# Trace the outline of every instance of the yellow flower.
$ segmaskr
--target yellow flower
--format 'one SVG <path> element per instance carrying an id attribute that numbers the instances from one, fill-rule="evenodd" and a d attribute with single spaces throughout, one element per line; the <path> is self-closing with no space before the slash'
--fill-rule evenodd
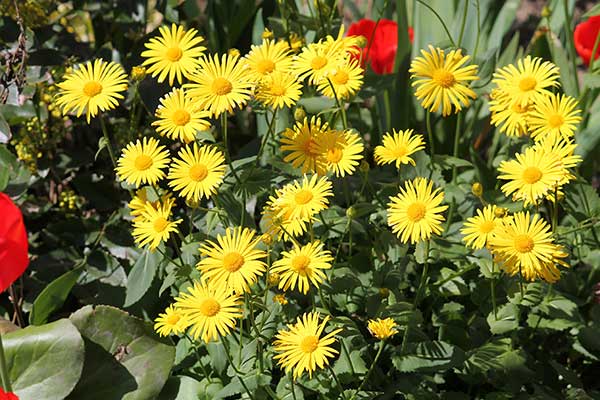
<path id="1" fill-rule="evenodd" d="M 501 188 L 505 195 L 512 195 L 513 201 L 524 201 L 524 205 L 536 204 L 548 194 L 551 193 L 555 186 L 562 180 L 564 175 L 559 160 L 555 157 L 550 157 L 546 156 L 545 152 L 535 147 L 530 147 L 525 149 L 525 153 L 516 153 L 516 159 L 501 162 L 498 168 L 500 174 L 498 178 L 504 180 L 509 180 Z"/>
<path id="2" fill-rule="evenodd" d="M 359 91 L 363 83 L 363 78 L 364 70 L 358 65 L 358 60 L 348 58 L 343 62 L 339 63 L 327 73 L 318 85 L 318 90 L 324 95 L 331 98 L 336 98 L 336 94 L 338 99 L 348 99 Z"/>
<path id="3" fill-rule="evenodd" d="M 300 98 L 302 86 L 295 78 L 295 77 L 288 73 L 273 72 L 261 80 L 257 89 L 256 99 L 265 105 L 274 109 L 293 106 Z"/>
<path id="4" fill-rule="evenodd" d="M 180 196 L 188 200 L 200 201 L 203 197 L 208 198 L 215 193 L 218 187 L 223 180 L 225 169 L 223 153 L 212 146 L 199 146 L 194 142 L 193 147 L 189 146 L 182 147 L 178 154 L 179 158 L 174 160 L 170 167 L 168 177 L 169 185 L 173 190 L 178 191 Z"/>
<path id="5" fill-rule="evenodd" d="M 322 124 L 320 118 L 312 117 L 310 121 L 306 118 L 301 122 L 297 122 L 293 129 L 288 128 L 282 133 L 281 144 L 280 148 L 282 152 L 290 152 L 284 156 L 284 162 L 291 162 L 293 167 L 302 169 L 302 173 L 312 172 L 322 175 L 326 174 L 326 169 L 317 147 L 323 134 L 329 130 L 326 121 Z"/>
<path id="6" fill-rule="evenodd" d="M 169 151 L 163 146 L 159 145 L 158 139 L 144 137 L 142 141 L 138 139 L 135 143 L 131 142 L 123 149 L 122 154 L 118 161 L 118 165 L 115 169 L 120 180 L 124 180 L 128 183 L 137 186 L 147 183 L 153 185 L 165 176 L 163 169 L 169 164 Z"/>
<path id="7" fill-rule="evenodd" d="M 297 237 L 303 234 L 307 229 L 307 224 L 310 220 L 299 218 L 291 218 L 292 210 L 288 207 L 285 208 L 277 205 L 277 197 L 271 196 L 270 197 L 263 210 L 263 223 L 265 227 L 264 231 L 271 235 L 276 236 L 280 239 L 288 240 L 292 237 Z M 281 190 L 279 190 L 276 196 L 280 196 Z"/>
<path id="8" fill-rule="evenodd" d="M 517 66 L 511 64 L 499 69 L 494 73 L 492 82 L 495 83 L 500 91 L 511 99 L 511 103 L 516 102 L 522 107 L 526 107 L 539 101 L 546 95 L 550 94 L 548 88 L 559 86 L 559 69 L 555 65 L 548 61 L 543 61 L 541 58 L 528 56 L 523 59 L 518 60 Z"/>
<path id="9" fill-rule="evenodd" d="M 156 126 L 157 132 L 162 136 L 166 136 L 174 140 L 179 140 L 185 143 L 193 142 L 197 131 L 203 131 L 210 128 L 210 124 L 206 119 L 210 117 L 210 113 L 202 110 L 187 97 L 185 91 L 181 89 L 174 89 L 160 100 L 160 104 L 157 109 L 155 114 L 158 120 L 153 122 L 151 126 Z"/>
<path id="10" fill-rule="evenodd" d="M 443 230 L 441 223 L 445 220 L 441 213 L 449 207 L 440 205 L 443 200 L 444 194 L 440 189 L 433 190 L 433 182 L 423 178 L 417 178 L 412 181 L 408 181 L 397 196 L 390 197 L 390 203 L 388 203 L 388 224 L 397 235 L 403 243 L 416 243 L 420 241 L 428 240 L 432 234 L 440 234 Z"/>
<path id="11" fill-rule="evenodd" d="M 188 321 L 177 308 L 174 307 L 174 305 L 170 305 L 165 311 L 166 312 L 160 314 L 155 320 L 154 329 L 160 336 L 167 336 L 173 334 L 179 334 L 184 332 L 188 325 Z"/>
<path id="12" fill-rule="evenodd" d="M 252 45 L 250 51 L 246 56 L 244 62 L 247 67 L 246 73 L 249 74 L 254 81 L 258 82 L 270 74 L 275 71 L 286 73 L 291 71 L 292 64 L 293 60 L 284 42 L 275 42 L 269 39 L 265 39 L 260 46 Z"/>
<path id="13" fill-rule="evenodd" d="M 212 340 L 216 340 L 221 336 L 227 336 L 235 326 L 237 319 L 242 317 L 241 301 L 239 300 L 239 296 L 204 283 L 198 282 L 194 282 L 193 287 L 189 288 L 187 293 L 180 294 L 176 299 L 175 307 L 178 308 L 183 315 L 188 320 L 190 335 L 196 340 L 200 337 L 206 344 Z"/>
<path id="14" fill-rule="evenodd" d="M 556 94 L 549 94 L 538 99 L 531 115 L 530 122 L 531 135 L 534 140 L 539 141 L 548 136 L 559 136 L 566 139 L 573 137 L 581 118 L 580 114 L 581 110 L 577 109 L 578 103 L 576 99 L 565 95 Z"/>
<path id="15" fill-rule="evenodd" d="M 294 248 L 289 251 L 283 251 L 281 255 L 281 259 L 273 263 L 271 270 L 272 273 L 280 275 L 279 289 L 286 291 L 290 289 L 294 290 L 297 286 L 299 291 L 304 294 L 308 293 L 311 284 L 317 287 L 327 278 L 321 270 L 331 268 L 333 259 L 330 252 L 323 249 L 324 245 L 319 240 L 300 247 L 294 244 Z"/>
<path id="16" fill-rule="evenodd" d="M 142 187 L 136 191 L 135 195 L 132 200 L 127 204 L 131 211 L 130 212 L 133 217 L 141 215 L 143 211 L 148 203 L 146 187 Z"/>
<path id="17" fill-rule="evenodd" d="M 476 99 L 476 93 L 468 86 L 471 81 L 479 79 L 477 75 L 477 65 L 463 66 L 471 57 L 462 55 L 461 49 L 453 50 L 447 54 L 441 49 L 429 45 L 429 53 L 421 49 L 421 55 L 413 60 L 409 71 L 413 80 L 412 87 L 417 86 L 415 95 L 425 109 L 435 113 L 442 106 L 442 116 L 453 114 L 453 105 L 455 113 L 470 105 L 470 99 Z"/>
<path id="18" fill-rule="evenodd" d="M 382 139 L 382 145 L 376 146 L 374 153 L 377 164 L 382 165 L 395 163 L 397 169 L 403 164 L 410 164 L 415 166 L 415 161 L 409 156 L 414 153 L 425 148 L 425 143 L 422 135 L 413 135 L 413 129 L 397 131 L 393 129 L 392 134 L 386 133 Z"/>
<path id="19" fill-rule="evenodd" d="M 130 75 L 132 81 L 139 81 L 143 80 L 146 76 L 147 72 L 146 68 L 142 66 L 133 66 Z"/>
<path id="20" fill-rule="evenodd" d="M 170 221 L 171 209 L 175 199 L 168 199 L 165 202 L 156 204 L 148 203 L 140 215 L 133 220 L 133 234 L 136 244 L 141 247 L 147 246 L 152 251 L 157 248 L 160 243 L 167 241 L 171 233 L 177 232 L 177 225 L 181 224 L 181 219 Z"/>
<path id="21" fill-rule="evenodd" d="M 273 358 L 284 368 L 286 373 L 293 371 L 293 380 L 298 379 L 306 370 L 311 378 L 317 367 L 322 368 L 329 364 L 329 359 L 339 353 L 330 346 L 336 342 L 335 335 L 339 333 L 342 329 L 336 329 L 322 337 L 321 336 L 329 319 L 327 315 L 320 324 L 320 313 L 306 313 L 298 317 L 295 324 L 288 324 L 287 329 L 278 331 L 274 344 L 274 349 L 278 354 Z"/>
<path id="22" fill-rule="evenodd" d="M 288 304 L 288 300 L 286 299 L 285 294 L 278 294 L 273 297 L 273 301 L 278 303 L 282 305 L 284 305 Z"/>
<path id="23" fill-rule="evenodd" d="M 343 48 L 341 42 L 329 43 L 312 43 L 302 49 L 302 51 L 297 57 L 294 62 L 294 67 L 295 73 L 301 80 L 308 78 L 310 84 L 317 85 L 321 82 L 332 69 L 338 68 L 343 61 Z"/>
<path id="24" fill-rule="evenodd" d="M 73 71 L 66 73 L 63 81 L 57 84 L 59 91 L 56 97 L 56 104 L 62 109 L 63 115 L 71 111 L 75 111 L 78 118 L 85 111 L 87 123 L 101 111 L 113 110 L 118 104 L 118 100 L 125 98 L 120 92 L 127 90 L 127 77 L 123 69 L 119 64 L 112 62 L 106 62 L 101 59 L 97 59 L 93 63 L 89 61 L 84 64 L 77 65 Z"/>
<path id="25" fill-rule="evenodd" d="M 327 198 L 333 196 L 332 187 L 332 183 L 325 177 L 318 177 L 316 174 L 309 178 L 306 174 L 301 181 L 295 181 L 284 186 L 279 193 L 276 203 L 277 206 L 285 210 L 288 209 L 291 211 L 287 218 L 292 220 L 298 218 L 308 220 L 321 211 L 325 210 L 328 206 L 329 202 Z"/>
<path id="26" fill-rule="evenodd" d="M 219 55 L 209 56 L 202 56 L 199 60 L 199 69 L 189 77 L 191 83 L 183 85 L 192 101 L 197 101 L 200 107 L 210 112 L 215 118 L 224 112 L 232 112 L 234 108 L 241 107 L 247 103 L 253 91 L 253 83 L 244 66 L 235 55 L 223 55 L 219 61 Z"/>
<path id="27" fill-rule="evenodd" d="M 570 172 L 570 169 L 575 168 L 583 161 L 581 156 L 573 154 L 577 146 L 571 139 L 565 139 L 561 136 L 557 135 L 553 135 L 545 138 L 535 144 L 534 148 L 544 153 L 546 157 L 556 159 L 562 170 L 562 176 L 557 184 L 559 188 L 577 178 Z M 554 197 L 554 193 L 550 193 L 548 198 L 553 199 Z"/>
<path id="28" fill-rule="evenodd" d="M 460 232 L 464 236 L 462 240 L 466 243 L 467 246 L 476 249 L 481 249 L 486 245 L 498 226 L 502 221 L 496 217 L 496 205 L 486 205 L 483 210 L 479 209 L 477 211 L 477 216 L 468 218 Z"/>
<path id="29" fill-rule="evenodd" d="M 567 256 L 562 247 L 554 243 L 550 230 L 550 226 L 536 213 L 531 219 L 529 212 L 516 212 L 513 217 L 503 222 L 489 241 L 494 256 L 501 266 L 509 275 L 522 274 L 523 278 L 529 281 L 539 278 L 551 283 L 557 281 L 560 277 L 560 272 L 555 265 L 569 266 L 561 259 Z"/>
<path id="30" fill-rule="evenodd" d="M 392 336 L 396 334 L 398 326 L 392 318 L 388 318 L 382 319 L 378 318 L 375 320 L 368 320 L 368 329 L 371 334 L 376 338 L 380 340 L 385 340 Z"/>
<path id="31" fill-rule="evenodd" d="M 492 99 L 489 104 L 491 115 L 491 122 L 494 126 L 499 127 L 499 131 L 509 136 L 514 136 L 518 137 L 527 134 L 528 128 L 528 124 L 533 105 L 522 106 L 520 102 L 513 102 L 510 97 L 496 89 L 492 91 L 491 97 Z"/>
<path id="32" fill-rule="evenodd" d="M 151 38 L 149 42 L 144 45 L 148 50 L 141 52 L 142 57 L 146 58 L 142 65 L 150 65 L 147 72 L 152 74 L 152 78 L 158 75 L 158 83 L 163 82 L 168 74 L 169 85 L 173 85 L 175 79 L 180 84 L 194 72 L 198 68 L 199 64 L 198 59 L 206 48 L 199 44 L 204 40 L 202 36 L 197 36 L 197 30 L 193 29 L 185 31 L 183 27 L 172 24 L 171 29 L 167 26 L 162 26 L 159 28 L 160 36 Z"/>
<path id="33" fill-rule="evenodd" d="M 358 166 L 363 158 L 363 154 L 364 147 L 360 136 L 356 133 L 349 130 L 341 131 L 330 130 L 321 136 L 317 146 L 317 151 L 323 159 L 323 164 L 328 170 L 333 172 L 338 177 L 343 177 L 347 174 L 352 175 Z"/>
<path id="34" fill-rule="evenodd" d="M 256 248 L 259 241 L 252 229 L 238 227 L 233 229 L 227 228 L 224 235 L 217 235 L 217 243 L 209 240 L 201 246 L 200 251 L 204 258 L 198 263 L 197 267 L 202 273 L 202 280 L 207 281 L 214 287 L 220 287 L 238 294 L 250 291 L 250 285 L 253 285 L 266 269 L 266 264 L 260 260 L 266 257 L 266 252 Z"/>

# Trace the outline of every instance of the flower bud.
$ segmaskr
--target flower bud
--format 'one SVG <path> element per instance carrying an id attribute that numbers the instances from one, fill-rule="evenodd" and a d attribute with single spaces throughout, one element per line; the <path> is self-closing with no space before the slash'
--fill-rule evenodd
<path id="1" fill-rule="evenodd" d="M 265 28 L 261 36 L 262 36 L 263 39 L 272 39 L 274 36 L 272 31 L 271 31 L 267 28 Z"/>
<path id="2" fill-rule="evenodd" d="M 140 81 L 144 79 L 146 75 L 146 68 L 142 66 L 134 66 L 131 71 L 131 79 L 134 81 Z"/>
<path id="3" fill-rule="evenodd" d="M 382 298 L 386 298 L 389 297 L 389 289 L 384 287 L 383 287 L 379 289 L 379 294 Z"/>
<path id="4" fill-rule="evenodd" d="M 275 286 L 279 283 L 280 279 L 280 275 L 277 273 L 273 273 L 269 275 L 267 283 L 269 287 L 271 287 Z"/>
<path id="5" fill-rule="evenodd" d="M 505 217 L 507 213 L 507 209 L 503 207 L 496 207 L 494 211 L 494 214 L 496 218 L 501 218 Z"/>
<path id="6" fill-rule="evenodd" d="M 302 122 L 306 116 L 306 113 L 303 107 L 299 106 L 295 109 L 294 113 L 294 117 L 295 121 Z"/>
<path id="7" fill-rule="evenodd" d="M 346 210 L 346 214 L 347 218 L 352 219 L 353 219 L 357 216 L 357 212 L 355 207 L 351 206 Z"/>
<path id="8" fill-rule="evenodd" d="M 360 164 L 359 169 L 361 172 L 365 173 L 369 172 L 370 168 L 370 167 L 369 163 L 364 160 L 362 160 Z"/>
<path id="9" fill-rule="evenodd" d="M 483 187 L 481 183 L 477 182 L 476 182 L 472 184 L 471 190 L 473 194 L 477 197 L 481 197 L 483 194 Z"/>
<path id="10" fill-rule="evenodd" d="M 548 6 L 544 6 L 541 12 L 541 16 L 544 18 L 548 18 L 552 15 L 552 11 L 551 10 Z"/>
<path id="11" fill-rule="evenodd" d="M 271 246 L 273 242 L 273 238 L 271 234 L 267 233 L 266 233 L 261 236 L 261 240 L 265 245 L 270 246 Z"/>
<path id="12" fill-rule="evenodd" d="M 286 298 L 284 294 L 278 294 L 274 296 L 273 299 L 274 302 L 278 302 L 279 304 L 284 305 L 288 304 L 288 300 Z"/>

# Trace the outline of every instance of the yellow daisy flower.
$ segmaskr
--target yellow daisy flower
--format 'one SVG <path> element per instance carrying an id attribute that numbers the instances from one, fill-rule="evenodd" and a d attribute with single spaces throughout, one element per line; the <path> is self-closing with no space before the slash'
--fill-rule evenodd
<path id="1" fill-rule="evenodd" d="M 293 249 L 289 251 L 283 251 L 281 254 L 282 258 L 274 263 L 271 268 L 271 272 L 280 276 L 279 289 L 286 291 L 290 289 L 293 290 L 298 286 L 298 290 L 304 294 L 308 293 L 311 284 L 317 287 L 327 278 L 321 270 L 331 268 L 333 259 L 330 252 L 323 249 L 324 245 L 320 241 L 316 241 L 300 247 L 295 244 Z"/>
<path id="2" fill-rule="evenodd" d="M 416 166 L 415 161 L 409 156 L 425 148 L 425 143 L 422 135 L 414 135 L 412 129 L 396 131 L 394 128 L 392 134 L 386 133 L 382 139 L 382 145 L 377 145 L 374 152 L 375 160 L 379 165 L 394 163 L 398 169 L 403 164 L 410 164 Z"/>
<path id="3" fill-rule="evenodd" d="M 271 195 L 263 210 L 263 223 L 265 227 L 264 231 L 271 235 L 276 236 L 280 239 L 289 240 L 293 237 L 298 237 L 307 231 L 308 219 L 296 218 L 291 218 L 292 213 L 292 209 L 288 207 L 282 207 L 278 205 L 277 197 L 272 196 Z M 278 191 L 278 198 L 281 194 L 281 191 Z"/>
<path id="4" fill-rule="evenodd" d="M 463 56 L 461 49 L 453 50 L 446 54 L 444 50 L 429 45 L 429 52 L 421 50 L 422 55 L 413 60 L 409 71 L 413 80 L 412 86 L 416 88 L 415 95 L 425 109 L 435 113 L 442 106 L 442 115 L 447 116 L 454 112 L 459 112 L 463 107 L 469 107 L 471 100 L 476 98 L 475 92 L 468 86 L 471 81 L 480 79 L 477 75 L 478 65 L 462 66 L 469 61 L 470 56 Z"/>
<path id="5" fill-rule="evenodd" d="M 139 247 L 143 247 L 147 245 L 150 250 L 155 250 L 162 242 L 166 242 L 169 238 L 172 232 L 177 232 L 177 225 L 181 224 L 181 219 L 170 221 L 171 209 L 175 199 L 169 199 L 163 203 L 153 204 L 148 202 L 142 213 L 133 220 L 133 236 L 136 243 Z"/>
<path id="6" fill-rule="evenodd" d="M 497 89 L 492 91 L 491 97 L 492 99 L 489 104 L 491 115 L 491 121 L 492 125 L 499 127 L 499 131 L 509 136 L 514 136 L 518 137 L 523 136 L 528 133 L 528 124 L 533 107 L 532 105 L 522 106 L 521 103 L 511 101 L 511 98 L 507 96 Z"/>
<path id="7" fill-rule="evenodd" d="M 185 143 L 193 142 L 195 139 L 196 132 L 206 130 L 210 128 L 210 124 L 206 119 L 210 117 L 210 113 L 202 110 L 187 97 L 184 90 L 175 88 L 160 100 L 160 104 L 157 109 L 155 114 L 158 120 L 153 122 L 151 126 L 156 126 L 157 132 L 162 136 L 166 136 L 174 140 L 179 140 Z"/>
<path id="8" fill-rule="evenodd" d="M 328 43 L 318 42 L 320 43 L 312 43 L 302 49 L 302 50 L 295 60 L 293 68 L 300 80 L 308 79 L 310 84 L 318 85 L 332 69 L 336 69 L 343 61 L 343 49 L 340 42 Z"/>
<path id="9" fill-rule="evenodd" d="M 580 155 L 575 155 L 574 152 L 577 146 L 571 139 L 565 139 L 561 136 L 556 136 L 552 135 L 545 138 L 535 144 L 534 147 L 545 154 L 548 158 L 556 159 L 562 170 L 562 177 L 557 184 L 560 187 L 577 178 L 570 171 L 571 168 L 576 168 L 583 160 Z M 550 198 L 554 198 L 554 193 L 550 193 Z"/>
<path id="10" fill-rule="evenodd" d="M 433 190 L 433 182 L 423 178 L 418 178 L 406 182 L 404 188 L 400 188 L 400 193 L 396 196 L 390 197 L 390 203 L 388 203 L 388 225 L 392 227 L 392 231 L 398 236 L 403 243 L 416 243 L 420 241 L 428 240 L 432 234 L 439 234 L 443 231 L 442 224 L 444 217 L 440 214 L 449 207 L 439 205 L 443 202 L 444 193 L 439 189 Z"/>
<path id="11" fill-rule="evenodd" d="M 287 39 L 279 39 L 277 43 L 282 43 L 288 50 L 295 54 L 299 52 L 302 48 L 305 42 L 304 37 L 295 32 L 291 32 Z"/>
<path id="12" fill-rule="evenodd" d="M 149 42 L 144 45 L 148 50 L 141 52 L 142 57 L 146 58 L 142 65 L 149 65 L 147 72 L 152 74 L 152 77 L 158 76 L 157 82 L 163 82 L 168 75 L 169 85 L 173 85 L 175 78 L 179 84 L 183 83 L 183 78 L 189 78 L 192 73 L 199 67 L 199 63 L 198 59 L 203 53 L 207 49 L 199 44 L 204 40 L 202 36 L 197 36 L 198 30 L 192 29 L 185 31 L 183 27 L 172 24 L 171 28 L 164 26 L 159 27 L 160 36 L 151 38 Z"/>
<path id="13" fill-rule="evenodd" d="M 380 340 L 385 340 L 394 335 L 398 332 L 398 326 L 392 318 L 387 318 L 383 319 L 377 318 L 376 320 L 370 319 L 367 326 L 370 333 L 376 338 Z"/>
<path id="14" fill-rule="evenodd" d="M 343 131 L 338 131 L 332 130 L 325 133 L 321 136 L 317 146 L 317 152 L 323 157 L 323 163 L 327 170 L 331 171 L 338 177 L 343 177 L 347 174 L 352 175 L 358 166 L 363 158 L 363 154 L 364 147 L 360 136 L 356 133 L 349 130 Z"/>
<path id="15" fill-rule="evenodd" d="M 321 137 L 324 133 L 329 131 L 327 122 L 321 123 L 321 118 L 312 117 L 310 121 L 306 118 L 301 122 L 297 122 L 293 129 L 288 128 L 282 134 L 280 141 L 281 145 L 280 148 L 282 152 L 290 152 L 284 156 L 284 162 L 291 162 L 293 167 L 302 169 L 302 173 L 312 172 L 323 176 L 326 172 L 326 167 L 318 150 L 317 145 L 321 142 Z"/>
<path id="16" fill-rule="evenodd" d="M 516 153 L 516 159 L 501 162 L 498 168 L 500 175 L 497 177 L 502 180 L 509 180 L 501 188 L 505 195 L 512 195 L 513 201 L 524 201 L 524 206 L 537 203 L 553 190 L 556 185 L 562 180 L 564 175 L 560 163 L 556 157 L 549 157 L 542 151 L 535 147 L 530 147 L 525 149 L 525 153 Z"/>
<path id="17" fill-rule="evenodd" d="M 159 145 L 159 141 L 153 138 L 144 137 L 142 141 L 138 140 L 130 143 L 123 149 L 122 154 L 118 161 L 117 166 L 115 170 L 120 180 L 124 180 L 128 183 L 137 186 L 141 184 L 149 184 L 154 185 L 166 175 L 163 170 L 169 163 L 169 153 L 165 146 Z"/>
<path id="18" fill-rule="evenodd" d="M 199 60 L 199 69 L 188 78 L 192 82 L 184 85 L 188 95 L 193 101 L 197 101 L 200 107 L 210 112 L 215 118 L 224 112 L 232 112 L 234 108 L 241 107 L 247 103 L 253 91 L 253 83 L 243 64 L 239 61 L 239 57 L 232 55 L 222 55 L 220 60 L 218 55 L 210 56 L 203 55 Z"/>
<path id="19" fill-rule="evenodd" d="M 168 177 L 170 187 L 179 192 L 179 195 L 189 201 L 199 201 L 203 198 L 209 198 L 212 194 L 216 193 L 217 188 L 223 180 L 225 169 L 225 159 L 222 152 L 211 146 L 200 146 L 195 142 L 192 147 L 188 146 L 182 147 L 178 153 L 178 158 L 174 160 L 170 167 Z"/>
<path id="20" fill-rule="evenodd" d="M 545 137 L 550 135 L 559 136 L 566 139 L 573 137 L 576 129 L 581 120 L 581 110 L 577 108 L 578 104 L 577 100 L 569 96 L 558 94 L 548 94 L 550 95 L 540 97 L 536 103 L 530 119 L 530 123 L 531 135 L 534 140 L 538 141 Z"/>
<path id="21" fill-rule="evenodd" d="M 489 241 L 492 252 L 502 267 L 509 275 L 522 274 L 523 278 L 529 281 L 539 278 L 551 283 L 557 281 L 560 277 L 560 272 L 556 266 L 558 264 L 568 268 L 568 264 L 561 260 L 567 256 L 562 247 L 554 243 L 549 226 L 537 213 L 531 218 L 529 212 L 516 212 L 512 218 L 505 220 L 498 228 Z"/>
<path id="22" fill-rule="evenodd" d="M 322 337 L 321 336 L 329 319 L 328 315 L 320 323 L 320 313 L 306 313 L 296 319 L 296 324 L 287 324 L 287 329 L 278 331 L 274 344 L 274 349 L 278 354 L 273 357 L 284 368 L 286 373 L 293 371 L 293 380 L 298 379 L 306 370 L 311 378 L 317 367 L 324 368 L 329 362 L 329 360 L 339 352 L 330 346 L 336 342 L 335 336 L 343 329 L 336 329 Z"/>
<path id="23" fill-rule="evenodd" d="M 70 72 L 66 74 L 63 81 L 57 84 L 59 90 L 56 96 L 56 104 L 62 108 L 63 115 L 74 110 L 78 118 L 85 111 L 87 123 L 101 111 L 113 110 L 118 104 L 118 100 L 125 98 L 120 92 L 127 90 L 127 75 L 119 64 L 112 62 L 106 62 L 101 59 L 97 59 L 93 63 L 89 61 L 84 64 L 79 64 Z"/>
<path id="24" fill-rule="evenodd" d="M 135 192 L 135 196 L 132 199 L 128 204 L 130 210 L 130 214 L 135 217 L 141 215 L 143 211 L 148 203 L 146 187 L 142 187 Z"/>
<path id="25" fill-rule="evenodd" d="M 295 77 L 288 73 L 273 72 L 261 80 L 257 89 L 256 99 L 258 100 L 266 106 L 275 109 L 286 107 L 292 107 L 300 99 L 302 86 L 295 78 Z"/>
<path id="26" fill-rule="evenodd" d="M 521 107 L 526 107 L 539 101 L 546 95 L 550 94 L 549 87 L 558 87 L 559 69 L 555 65 L 548 61 L 543 61 L 541 58 L 528 56 L 523 59 L 518 60 L 517 66 L 510 64 L 504 67 L 500 68 L 494 73 L 492 82 L 513 102 L 519 103 Z"/>
<path id="27" fill-rule="evenodd" d="M 320 82 L 317 89 L 321 93 L 325 96 L 332 98 L 344 99 L 348 99 L 359 91 L 362 86 L 364 71 L 359 65 L 358 60 L 347 58 L 345 61 L 340 63 L 329 71 Z"/>
<path id="28" fill-rule="evenodd" d="M 202 273 L 202 281 L 207 281 L 214 287 L 223 287 L 238 294 L 250 291 L 250 285 L 253 285 L 266 269 L 266 264 L 260 260 L 266 257 L 266 252 L 256 248 L 260 239 L 255 237 L 255 231 L 245 228 L 238 227 L 233 229 L 227 228 L 224 235 L 217 235 L 217 243 L 208 240 L 201 246 L 200 251 L 204 258 L 198 263 L 197 267 Z"/>
<path id="29" fill-rule="evenodd" d="M 291 71 L 293 61 L 289 51 L 285 43 L 281 42 L 276 42 L 269 39 L 264 39 L 261 45 L 252 45 L 249 53 L 245 56 L 244 63 L 247 67 L 247 72 L 255 82 L 258 82 L 273 72 L 282 72 L 286 73 Z"/>
<path id="30" fill-rule="evenodd" d="M 464 236 L 462 240 L 466 243 L 467 246 L 476 249 L 480 249 L 486 246 L 490 238 L 494 233 L 496 229 L 501 223 L 501 219 L 496 217 L 496 205 L 487 205 L 482 210 L 478 208 L 476 216 L 468 218 L 460 232 Z"/>
<path id="31" fill-rule="evenodd" d="M 184 332 L 188 325 L 188 321 L 177 308 L 174 307 L 174 305 L 170 305 L 165 311 L 166 312 L 160 314 L 155 320 L 154 329 L 160 336 L 168 336 L 172 334 L 180 334 Z"/>
<path id="32" fill-rule="evenodd" d="M 188 289 L 188 293 L 184 293 L 177 297 L 175 305 L 187 320 L 189 324 L 189 333 L 196 341 L 199 337 L 206 343 L 219 338 L 219 336 L 227 336 L 236 324 L 236 320 L 242 317 L 241 301 L 238 296 L 232 293 L 202 282 L 194 282 L 194 285 Z"/>
<path id="33" fill-rule="evenodd" d="M 316 174 L 309 178 L 306 174 L 301 181 L 297 180 L 284 186 L 279 193 L 276 203 L 278 207 L 291 210 L 288 218 L 293 219 L 297 218 L 310 220 L 314 215 L 327 208 L 329 201 L 327 197 L 333 196 L 332 187 L 332 183 L 325 177 L 318 177 Z"/>

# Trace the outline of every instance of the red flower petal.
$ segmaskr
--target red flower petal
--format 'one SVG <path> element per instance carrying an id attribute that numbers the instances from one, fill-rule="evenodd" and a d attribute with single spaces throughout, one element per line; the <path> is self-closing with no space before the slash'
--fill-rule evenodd
<path id="1" fill-rule="evenodd" d="M 574 39 L 575 47 L 579 55 L 587 66 L 589 64 L 592 57 L 592 53 L 596 38 L 600 33 L 600 15 L 590 17 L 588 20 L 577 25 L 574 32 Z M 594 57 L 596 60 L 600 55 L 600 45 Z"/>
<path id="2" fill-rule="evenodd" d="M 18 208 L 7 195 L 0 193 L 0 215 L 2 215 L 2 219 L 0 223 L 0 292 L 6 290 L 17 278 L 21 276 L 27 267 L 29 262 L 28 253 L 28 240 L 21 212 Z"/>
<path id="3" fill-rule="evenodd" d="M 18 396 L 15 394 L 11 392 L 5 392 L 0 386 L 0 400 L 19 400 Z"/>

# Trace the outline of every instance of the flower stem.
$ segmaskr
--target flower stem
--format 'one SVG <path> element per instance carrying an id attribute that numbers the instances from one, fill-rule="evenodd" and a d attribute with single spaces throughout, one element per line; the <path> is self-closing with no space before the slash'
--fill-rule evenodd
<path id="1" fill-rule="evenodd" d="M 328 368 L 340 391 L 340 397 L 344 400 L 346 400 L 346 398 L 343 387 L 340 382 L 331 365 L 328 365 Z"/>
<path id="2" fill-rule="evenodd" d="M 426 123 L 429 141 L 431 163 L 433 163 L 433 160 L 435 153 L 434 134 L 432 130 L 431 123 L 431 112 L 427 110 L 426 119 Z"/>
<path id="3" fill-rule="evenodd" d="M 12 386 L 11 384 L 7 366 L 2 339 L 2 335 L 0 332 L 0 373 L 3 386 L 6 392 L 12 392 Z"/>
<path id="4" fill-rule="evenodd" d="M 385 340 L 381 340 L 379 348 L 378 351 L 369 369 L 363 379 L 357 390 L 352 396 L 349 400 L 353 400 L 360 392 L 364 386 L 378 361 L 380 357 L 385 346 Z"/>
<path id="5" fill-rule="evenodd" d="M 465 4 L 464 9 L 462 21 L 457 46 L 459 49 L 461 46 L 465 28 L 468 11 L 469 1 L 465 0 Z"/>
<path id="6" fill-rule="evenodd" d="M 233 166 L 231 157 L 228 145 L 228 138 L 227 117 L 227 113 L 223 112 L 221 115 L 221 123 L 222 133 L 225 151 L 226 160 L 237 183 L 241 186 L 241 182 L 234 167 Z"/>
<path id="7" fill-rule="evenodd" d="M 249 389 L 240 375 L 241 373 L 238 369 L 234 364 L 230 354 L 230 350 L 229 347 L 226 342 L 225 338 L 219 333 L 221 340 L 222 344 L 223 344 L 228 361 L 234 370 L 238 379 L 243 387 L 250 398 L 250 399 L 254 400 L 254 398 Z"/>
<path id="8" fill-rule="evenodd" d="M 457 117 L 455 133 L 454 140 L 453 157 L 457 158 L 458 156 L 460 140 L 460 134 L 463 116 L 463 114 L 459 113 Z M 457 172 L 457 168 L 455 164 L 452 169 L 452 183 L 455 184 L 456 182 Z"/>
<path id="9" fill-rule="evenodd" d="M 101 127 L 103 135 L 106 141 L 106 146 L 108 150 L 110 158 L 114 168 L 117 166 L 116 159 L 115 155 L 113 151 L 110 139 L 104 119 L 101 115 L 99 119 L 100 121 Z"/>
<path id="10" fill-rule="evenodd" d="M 490 284 L 491 292 L 491 297 L 492 305 L 493 309 L 494 319 L 497 320 L 497 314 L 496 295 L 495 290 L 496 286 L 495 265 L 494 261 L 492 259 L 492 276 Z"/>

